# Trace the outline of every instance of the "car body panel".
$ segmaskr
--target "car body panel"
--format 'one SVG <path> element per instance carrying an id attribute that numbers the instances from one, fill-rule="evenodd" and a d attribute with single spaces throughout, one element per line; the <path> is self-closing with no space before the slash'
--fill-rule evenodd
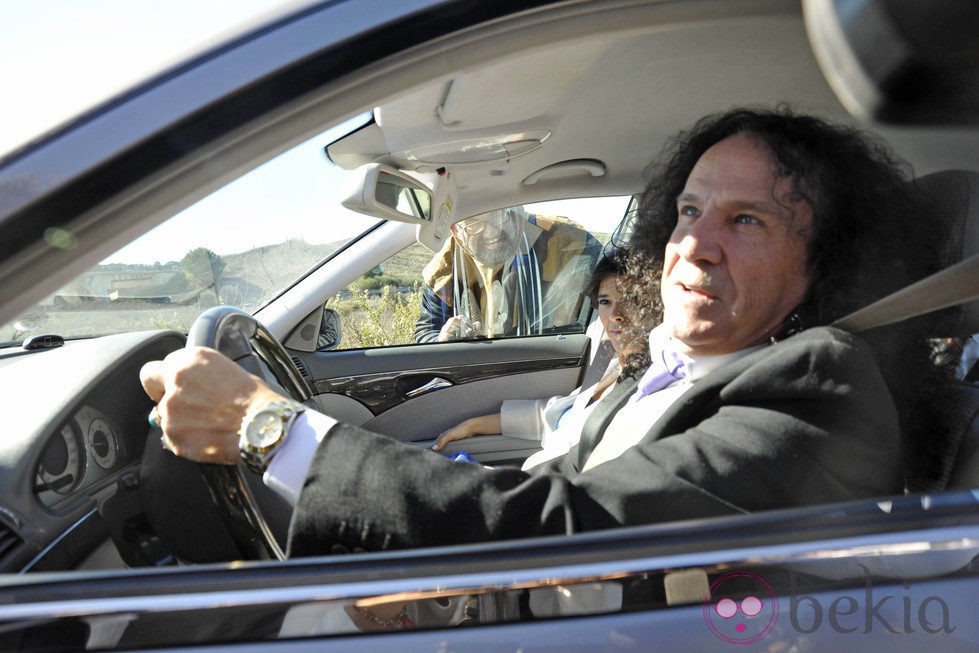
<path id="1" fill-rule="evenodd" d="M 315 353 L 302 356 L 320 400 L 341 411 L 341 415 L 363 414 L 364 418 L 350 422 L 406 442 L 425 440 L 430 444 L 439 433 L 472 415 L 487 414 L 497 410 L 501 400 L 534 398 L 567 395 L 577 386 L 582 375 L 591 341 L 585 334 L 475 341 Z M 368 412 L 341 406 L 338 395 L 346 397 L 366 408 Z M 434 379 L 442 386 L 425 392 L 419 390 Z M 527 449 L 527 443 L 518 441 L 519 449 Z"/>
<path id="2" fill-rule="evenodd" d="M 71 641 L 72 630 L 47 618 L 53 610 L 70 621 L 92 624 L 123 624 L 125 628 L 91 628 L 85 635 L 119 635 L 100 640 L 105 648 L 204 643 L 217 639 L 267 642 L 278 637 L 317 636 L 318 650 L 349 650 L 347 638 L 323 639 L 330 632 L 282 631 L 297 622 L 283 621 L 291 609 L 329 608 L 368 598 L 410 601 L 475 595 L 497 609 L 480 611 L 482 621 L 469 628 L 405 634 L 388 632 L 376 635 L 378 646 L 424 646 L 435 637 L 459 647 L 523 648 L 600 650 L 626 642 L 660 642 L 668 650 L 710 649 L 735 643 L 718 638 L 704 618 L 703 594 L 665 599 L 654 594 L 625 613 L 607 616 L 608 608 L 574 619 L 557 619 L 554 629 L 506 610 L 524 591 L 572 591 L 577 587 L 611 582 L 661 588 L 671 573 L 692 572 L 721 580 L 734 569 L 765 580 L 780 605 L 772 641 L 806 642 L 846 649 L 869 646 L 866 634 L 895 628 L 917 636 L 871 641 L 910 651 L 928 641 L 945 651 L 974 646 L 976 634 L 971 608 L 976 573 L 971 563 L 977 552 L 975 494 L 961 493 L 938 502 L 915 496 L 891 505 L 868 502 L 586 534 L 574 539 L 540 538 L 517 543 L 474 545 L 431 550 L 426 554 L 401 552 L 283 563 L 253 563 L 237 568 L 208 566 L 148 574 L 137 570 L 96 576 L 36 575 L 17 582 L 18 603 L 0 607 L 6 637 L 62 632 Z M 832 624 L 826 608 L 851 596 Z M 827 611 L 816 622 L 815 606 Z"/>

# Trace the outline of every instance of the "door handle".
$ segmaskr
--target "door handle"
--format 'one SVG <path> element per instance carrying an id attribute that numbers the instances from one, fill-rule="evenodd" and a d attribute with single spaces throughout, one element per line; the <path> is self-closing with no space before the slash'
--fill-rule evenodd
<path id="1" fill-rule="evenodd" d="M 429 392 L 454 385 L 450 380 L 440 377 L 433 377 L 430 381 L 419 387 L 405 392 L 405 398 L 411 398 L 425 394 Z"/>

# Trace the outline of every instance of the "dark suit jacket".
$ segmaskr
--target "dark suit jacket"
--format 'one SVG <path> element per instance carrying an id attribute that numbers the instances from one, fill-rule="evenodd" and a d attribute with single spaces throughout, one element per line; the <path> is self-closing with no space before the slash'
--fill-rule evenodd
<path id="1" fill-rule="evenodd" d="M 621 526 L 838 501 L 898 493 L 903 487 L 901 440 L 896 410 L 869 348 L 856 337 L 832 328 L 814 328 L 730 364 L 697 381 L 650 429 L 640 443 L 616 459 L 579 474 L 574 452 L 526 472 L 513 468 L 490 468 L 453 462 L 442 457 L 348 425 L 337 425 L 327 434 L 315 456 L 292 520 L 289 555 L 416 547 L 577 532 Z"/>

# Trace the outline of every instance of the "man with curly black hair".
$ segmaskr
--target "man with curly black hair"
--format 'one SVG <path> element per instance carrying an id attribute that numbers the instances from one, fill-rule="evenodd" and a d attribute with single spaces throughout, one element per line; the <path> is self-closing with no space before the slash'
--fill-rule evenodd
<path id="1" fill-rule="evenodd" d="M 739 109 L 706 117 L 676 136 L 646 172 L 648 179 L 632 229 L 633 270 L 645 274 L 651 286 L 660 281 L 664 252 L 669 252 L 671 240 L 683 237 L 690 208 L 681 205 L 692 173 L 703 156 L 724 141 L 752 142 L 764 148 L 772 159 L 774 179 L 791 181 L 791 197 L 802 201 L 811 209 L 811 224 L 795 226 L 804 248 L 796 257 L 810 279 L 806 292 L 783 318 L 762 333 L 753 334 L 755 343 L 768 338 L 774 342 L 811 327 L 827 325 L 876 300 L 936 271 L 938 241 L 934 237 L 933 226 L 923 219 L 923 199 L 909 182 L 910 172 L 882 141 L 861 130 L 833 124 L 783 108 L 772 110 Z M 930 363 L 926 336 L 934 333 L 933 322 L 942 317 L 932 315 L 865 334 L 899 407 L 904 434 L 923 429 L 918 422 L 930 419 L 930 412 L 917 409 L 930 403 L 929 398 L 937 386 L 937 371 Z M 745 283 L 755 291 L 772 297 L 772 291 L 762 286 L 773 278 L 771 263 L 766 263 Z M 662 277 L 663 297 L 672 290 L 669 261 Z M 724 332 L 723 348 L 737 348 L 729 332 Z M 751 326 L 741 313 L 735 319 L 744 329 Z M 638 301 L 643 295 L 640 285 L 636 287 Z M 676 314 L 667 312 L 667 323 Z"/>

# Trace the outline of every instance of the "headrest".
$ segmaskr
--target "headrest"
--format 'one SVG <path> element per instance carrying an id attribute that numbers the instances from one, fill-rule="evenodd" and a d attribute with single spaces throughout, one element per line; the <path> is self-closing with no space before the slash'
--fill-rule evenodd
<path id="1" fill-rule="evenodd" d="M 929 221 L 934 225 L 933 232 L 939 240 L 936 249 L 941 267 L 946 268 L 979 252 L 979 171 L 948 170 L 929 174 L 916 179 L 915 186 L 926 196 L 930 210 Z M 963 305 L 966 331 L 979 332 L 979 300 Z"/>

